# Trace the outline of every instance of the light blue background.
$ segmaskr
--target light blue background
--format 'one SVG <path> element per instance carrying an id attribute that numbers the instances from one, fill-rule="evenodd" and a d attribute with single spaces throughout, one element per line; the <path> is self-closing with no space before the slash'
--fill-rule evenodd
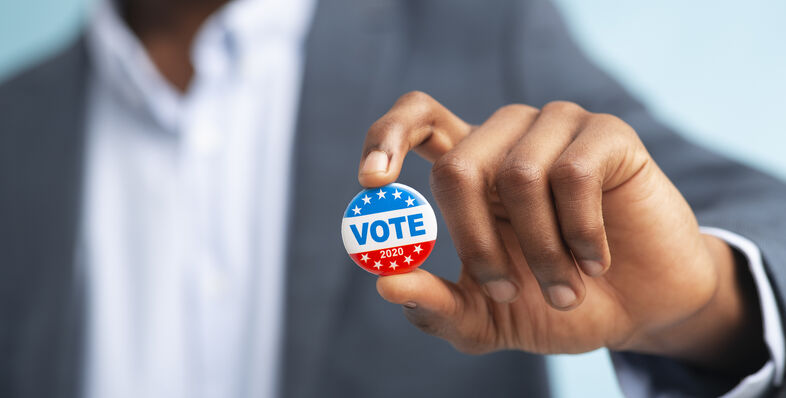
<path id="1" fill-rule="evenodd" d="M 556 0 L 563 10 L 572 30 L 590 56 L 614 74 L 629 88 L 643 99 L 656 114 L 701 143 L 782 177 L 786 177 L 786 51 L 783 44 L 786 37 L 786 2 L 775 0 L 724 1 L 642 0 Z M 0 80 L 62 45 L 74 35 L 85 14 L 89 0 L 0 0 Z M 621 397 L 606 352 L 600 351 L 576 356 L 554 356 L 550 362 L 554 387 L 558 397 Z"/>

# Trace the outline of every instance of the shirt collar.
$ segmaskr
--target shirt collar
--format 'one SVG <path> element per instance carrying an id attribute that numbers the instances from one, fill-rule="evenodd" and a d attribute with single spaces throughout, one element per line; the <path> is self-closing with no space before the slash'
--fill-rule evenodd
<path id="1" fill-rule="evenodd" d="M 198 32 L 192 45 L 191 56 L 195 72 L 194 80 L 215 78 L 229 74 L 254 75 L 264 68 L 255 67 L 264 61 L 264 46 L 274 43 L 294 45 L 297 50 L 301 50 L 316 0 L 233 0 L 208 18 Z M 139 40 L 121 18 L 112 0 L 101 0 L 93 11 L 87 31 L 88 46 L 99 83 L 105 85 L 129 105 L 146 111 L 168 131 L 177 131 L 184 105 L 190 92 L 180 93 L 160 74 Z"/>
<path id="2" fill-rule="evenodd" d="M 141 43 L 120 17 L 112 0 L 101 0 L 93 11 L 87 31 L 88 50 L 95 70 L 98 84 L 104 86 L 133 109 L 148 111 L 157 122 L 169 130 L 174 130 L 177 124 L 181 96 L 175 88 L 160 74 Z"/>

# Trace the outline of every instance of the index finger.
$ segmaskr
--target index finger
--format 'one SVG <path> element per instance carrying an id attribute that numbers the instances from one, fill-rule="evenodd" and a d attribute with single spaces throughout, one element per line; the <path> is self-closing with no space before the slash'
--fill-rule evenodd
<path id="1" fill-rule="evenodd" d="M 412 150 L 432 162 L 451 149 L 472 130 L 472 126 L 462 120 L 427 94 L 417 91 L 413 91 L 400 97 L 389 111 L 374 123 L 367 133 L 360 162 L 358 178 L 361 185 L 368 188 L 381 186 L 394 182 L 398 177 L 406 154 Z"/>

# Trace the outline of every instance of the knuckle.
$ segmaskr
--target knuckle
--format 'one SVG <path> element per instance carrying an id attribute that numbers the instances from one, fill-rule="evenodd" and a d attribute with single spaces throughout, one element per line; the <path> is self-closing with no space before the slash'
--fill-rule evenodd
<path id="1" fill-rule="evenodd" d="M 497 189 L 501 196 L 506 196 L 513 195 L 530 190 L 532 187 L 542 185 L 545 177 L 545 172 L 542 166 L 530 162 L 520 161 L 511 161 L 501 167 L 496 176 L 496 183 Z"/>
<path id="2" fill-rule="evenodd" d="M 523 247 L 527 263 L 539 281 L 548 283 L 565 280 L 569 277 L 568 273 L 573 264 L 570 256 L 565 245 L 561 239 L 553 240 L 549 239 L 538 243 L 536 247 Z"/>
<path id="3" fill-rule="evenodd" d="M 479 172 L 477 167 L 469 160 L 453 154 L 446 154 L 436 161 L 431 171 L 432 185 L 437 195 L 446 191 L 451 192 L 460 191 L 474 187 L 479 181 Z"/>
<path id="4" fill-rule="evenodd" d="M 473 274 L 479 274 L 479 266 L 490 264 L 495 255 L 492 243 L 486 238 L 476 236 L 471 245 L 462 245 L 457 248 L 457 253 L 463 264 L 469 267 L 473 272 Z M 488 278 L 480 278 L 484 280 Z M 477 277 L 480 275 L 474 275 Z"/>
<path id="5" fill-rule="evenodd" d="M 553 166 L 549 173 L 550 180 L 556 183 L 565 183 L 573 185 L 583 184 L 594 180 L 595 176 L 592 168 L 586 165 L 586 163 L 578 160 L 571 160 L 560 162 Z"/>
<path id="6" fill-rule="evenodd" d="M 587 112 L 581 106 L 575 103 L 567 101 L 551 101 L 542 107 L 543 112 L 561 114 L 581 114 Z"/>
<path id="7" fill-rule="evenodd" d="M 561 267 L 555 266 L 564 260 L 566 255 L 566 251 L 561 242 L 552 241 L 554 242 L 543 242 L 538 249 L 538 255 L 534 256 L 534 260 L 535 266 L 539 266 L 539 268 L 555 272 Z"/>
<path id="8" fill-rule="evenodd" d="M 589 221 L 577 221 L 565 227 L 563 232 L 565 240 L 574 245 L 582 245 L 591 244 L 600 241 L 605 232 L 604 226 L 601 223 Z"/>
<path id="9" fill-rule="evenodd" d="M 432 97 L 426 93 L 422 91 L 415 90 L 410 92 L 406 93 L 399 98 L 398 102 L 403 103 L 413 104 L 425 106 L 430 106 L 433 101 L 434 101 Z"/>
<path id="10" fill-rule="evenodd" d="M 402 122 L 392 117 L 383 117 L 374 122 L 369 129 L 368 135 L 376 140 L 380 140 L 386 136 L 398 134 L 403 134 L 406 128 Z"/>

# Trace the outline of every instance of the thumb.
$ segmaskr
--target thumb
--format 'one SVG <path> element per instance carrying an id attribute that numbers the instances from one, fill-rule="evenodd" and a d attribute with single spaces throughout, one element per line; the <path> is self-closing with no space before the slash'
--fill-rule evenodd
<path id="1" fill-rule="evenodd" d="M 404 305 L 408 309 L 418 308 L 425 309 L 440 315 L 450 317 L 454 316 L 460 309 L 462 300 L 459 288 L 453 283 L 421 269 L 417 269 L 409 273 L 378 277 L 376 287 L 380 296 L 391 303 Z"/>
<path id="2" fill-rule="evenodd" d="M 453 283 L 420 269 L 410 273 L 380 277 L 377 281 L 377 290 L 384 299 L 390 302 L 403 305 L 405 315 L 411 323 L 426 333 L 439 337 L 448 341 L 459 351 L 470 354 L 486 353 L 495 348 L 489 334 L 488 311 L 481 309 L 486 308 L 487 297 L 479 292 L 473 294 Z"/>
<path id="3" fill-rule="evenodd" d="M 381 297 L 392 303 L 403 305 L 405 315 L 410 322 L 424 332 L 453 342 L 459 339 L 458 325 L 464 305 L 464 300 L 460 290 L 455 284 L 423 270 L 417 269 L 410 273 L 379 277 L 377 281 L 377 289 Z"/>

